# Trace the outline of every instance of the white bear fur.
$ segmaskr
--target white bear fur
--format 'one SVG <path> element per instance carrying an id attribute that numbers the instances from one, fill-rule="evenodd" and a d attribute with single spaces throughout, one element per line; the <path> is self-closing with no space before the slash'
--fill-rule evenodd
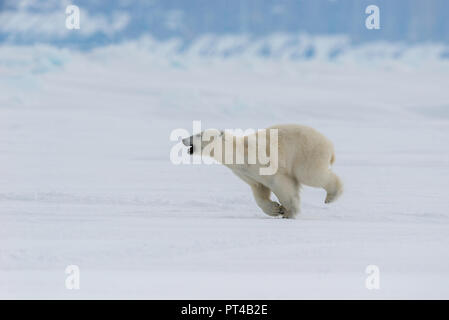
<path id="1" fill-rule="evenodd" d="M 320 187 L 326 190 L 327 195 L 324 203 L 329 203 L 337 199 L 343 191 L 343 185 L 339 177 L 329 168 L 335 162 L 335 154 L 333 144 L 323 135 L 313 128 L 300 125 L 287 124 L 273 126 L 266 129 L 278 129 L 278 169 L 274 175 L 261 175 L 259 169 L 264 166 L 258 163 L 249 165 L 247 160 L 248 142 L 248 136 L 244 137 L 231 136 L 226 132 L 221 132 L 223 146 L 222 159 L 214 158 L 229 168 L 251 187 L 257 205 L 267 214 L 271 216 L 281 216 L 285 218 L 293 218 L 300 212 L 300 188 L 302 184 L 313 187 Z M 236 142 L 243 138 L 245 157 L 245 164 L 226 164 L 224 160 L 225 153 L 224 142 L 229 139 L 234 139 L 233 149 L 234 161 L 236 156 Z M 201 148 L 194 149 L 193 153 L 199 155 L 208 145 L 210 149 L 212 143 L 220 140 L 211 139 L 210 143 L 202 141 Z M 182 140 L 185 145 L 192 145 L 193 137 Z M 270 200 L 271 192 L 275 194 L 280 203 Z M 209 135 L 214 134 L 206 130 L 197 136 Z M 267 154 L 269 154 L 269 134 L 267 134 Z"/>

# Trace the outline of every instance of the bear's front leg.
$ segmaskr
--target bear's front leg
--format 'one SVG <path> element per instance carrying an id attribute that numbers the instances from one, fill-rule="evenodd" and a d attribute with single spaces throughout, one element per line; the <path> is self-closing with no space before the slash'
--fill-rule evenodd
<path id="1" fill-rule="evenodd" d="M 298 213 L 299 213 L 300 209 L 299 184 L 295 179 L 289 176 L 285 175 L 279 175 L 275 176 L 272 190 L 279 200 L 284 210 L 283 218 L 295 218 Z"/>
<path id="2" fill-rule="evenodd" d="M 259 183 L 256 183 L 251 185 L 254 197 L 258 206 L 263 210 L 263 212 L 270 216 L 276 216 L 283 215 L 285 211 L 284 207 L 277 202 L 271 201 L 270 196 L 271 192 L 270 189 Z"/>

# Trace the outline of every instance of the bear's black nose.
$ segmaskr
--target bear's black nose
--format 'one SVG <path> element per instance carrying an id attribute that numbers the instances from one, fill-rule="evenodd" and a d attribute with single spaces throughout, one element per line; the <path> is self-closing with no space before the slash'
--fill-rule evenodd
<path id="1" fill-rule="evenodd" d="M 192 146 L 193 142 L 193 136 L 192 136 L 182 139 L 182 143 L 186 146 L 188 146 L 186 147 Z"/>
<path id="2" fill-rule="evenodd" d="M 188 149 L 188 154 L 191 154 L 189 155 L 193 154 L 193 149 L 194 151 L 193 147 L 194 149 L 193 144 L 191 144 Z"/>

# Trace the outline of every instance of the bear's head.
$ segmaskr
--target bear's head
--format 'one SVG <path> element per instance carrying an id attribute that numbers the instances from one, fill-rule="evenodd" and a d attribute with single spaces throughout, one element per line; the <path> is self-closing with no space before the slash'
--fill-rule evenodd
<path id="1" fill-rule="evenodd" d="M 214 145 L 218 143 L 222 143 L 222 139 L 224 132 L 216 129 L 208 129 L 198 134 L 182 139 L 182 143 L 189 148 L 188 150 L 188 154 L 203 155 L 204 148 L 213 149 Z M 212 154 L 207 156 L 213 156 Z"/>

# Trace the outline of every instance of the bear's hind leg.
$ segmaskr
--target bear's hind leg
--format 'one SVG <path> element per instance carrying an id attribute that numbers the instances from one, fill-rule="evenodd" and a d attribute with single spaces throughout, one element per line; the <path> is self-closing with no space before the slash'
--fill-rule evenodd
<path id="1" fill-rule="evenodd" d="M 272 216 L 276 216 L 280 215 L 284 213 L 283 207 L 276 202 L 270 200 L 270 196 L 271 192 L 269 188 L 259 183 L 253 183 L 249 186 L 251 186 L 252 191 L 257 204 L 267 215 Z"/>
<path id="2" fill-rule="evenodd" d="M 286 175 L 280 175 L 275 177 L 272 189 L 273 193 L 276 195 L 285 211 L 283 215 L 284 218 L 294 218 L 300 211 L 300 201 L 299 190 L 300 186 L 296 179 Z"/>
<path id="3" fill-rule="evenodd" d="M 326 190 L 327 194 L 325 201 L 326 204 L 330 203 L 334 201 L 342 194 L 343 190 L 343 185 L 340 178 L 334 173 L 333 172 L 329 170 L 329 173 L 327 177 L 327 180 L 323 187 Z"/>
<path id="4" fill-rule="evenodd" d="M 323 188 L 327 193 L 325 201 L 326 204 L 330 203 L 334 201 L 342 194 L 343 190 L 343 184 L 340 178 L 333 172 L 329 168 L 319 167 L 314 170 L 309 170 L 307 177 L 303 175 L 301 178 L 301 182 L 305 185 L 318 188 Z"/>

